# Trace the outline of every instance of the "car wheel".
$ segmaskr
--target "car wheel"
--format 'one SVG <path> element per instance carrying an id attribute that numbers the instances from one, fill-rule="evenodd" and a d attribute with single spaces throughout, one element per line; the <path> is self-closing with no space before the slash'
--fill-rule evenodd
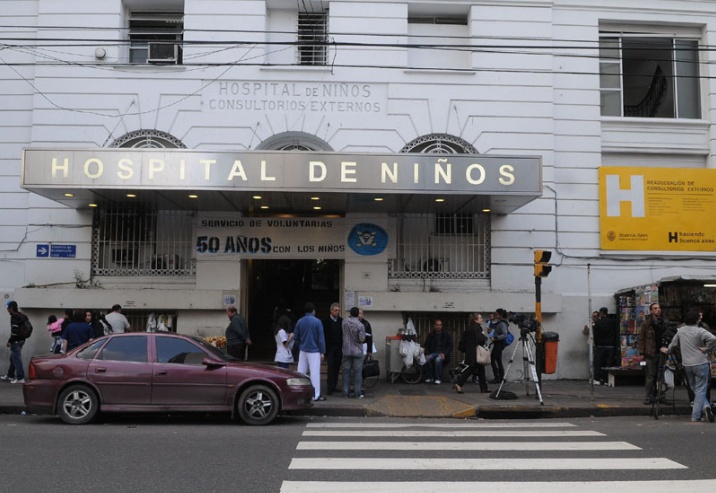
<path id="1" fill-rule="evenodd" d="M 274 390 L 264 385 L 253 385 L 244 390 L 240 395 L 237 405 L 239 415 L 244 422 L 249 425 L 265 425 L 274 420 L 278 413 L 279 409 L 279 400 Z"/>
<path id="2" fill-rule="evenodd" d="M 65 423 L 72 424 L 85 424 L 91 422 L 97 415 L 99 408 L 99 402 L 97 397 L 93 390 L 84 385 L 74 385 L 65 389 L 60 395 L 58 402 L 58 413 L 60 417 Z"/>

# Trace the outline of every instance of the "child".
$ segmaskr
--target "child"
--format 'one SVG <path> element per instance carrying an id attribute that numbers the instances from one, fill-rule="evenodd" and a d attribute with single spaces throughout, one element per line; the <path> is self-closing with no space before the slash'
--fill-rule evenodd
<path id="1" fill-rule="evenodd" d="M 49 315 L 47 323 L 47 329 L 53 337 L 53 341 L 50 350 L 51 353 L 56 354 L 62 352 L 61 334 L 62 330 L 62 323 L 65 319 L 59 319 L 59 321 L 55 315 Z"/>

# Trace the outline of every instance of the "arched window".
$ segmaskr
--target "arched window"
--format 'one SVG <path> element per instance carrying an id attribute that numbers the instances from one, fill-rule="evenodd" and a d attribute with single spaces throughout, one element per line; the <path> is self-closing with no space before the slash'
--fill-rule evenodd
<path id="1" fill-rule="evenodd" d="M 430 134 L 416 138 L 408 143 L 401 149 L 400 153 L 416 153 L 439 154 L 478 154 L 475 148 L 463 139 L 447 134 Z"/>
<path id="2" fill-rule="evenodd" d="M 92 275 L 113 276 L 195 276 L 195 268 L 192 232 L 193 212 L 182 210 L 157 210 L 149 207 L 110 203 L 94 209 L 94 218 L 92 242 Z M 169 148 L 186 149 L 185 145 L 178 139 L 168 133 L 156 130 L 145 129 L 130 132 L 115 140 L 109 147 L 114 148 Z"/>
<path id="3" fill-rule="evenodd" d="M 396 246 L 396 258 L 390 261 L 389 276 L 392 280 L 427 279 L 490 279 L 490 214 L 444 214 L 436 212 L 429 213 L 397 214 L 398 224 Z M 415 139 L 408 143 L 401 149 L 401 153 L 446 154 L 478 154 L 473 146 L 461 138 L 447 134 L 429 134 Z"/>
<path id="4" fill-rule="evenodd" d="M 277 134 L 264 140 L 257 146 L 257 150 L 306 151 L 333 151 L 330 145 L 323 140 L 313 135 L 307 133 L 295 131 L 290 131 Z"/>
<path id="5" fill-rule="evenodd" d="M 150 129 L 144 129 L 127 133 L 115 140 L 109 147 L 112 148 L 180 148 L 185 149 L 186 147 L 180 140 L 170 134 L 162 131 Z"/>

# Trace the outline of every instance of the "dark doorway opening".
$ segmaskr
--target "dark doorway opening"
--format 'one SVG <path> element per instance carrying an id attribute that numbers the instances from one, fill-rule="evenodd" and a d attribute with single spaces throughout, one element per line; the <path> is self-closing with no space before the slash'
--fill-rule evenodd
<path id="1" fill-rule="evenodd" d="M 253 344 L 249 351 L 249 361 L 273 361 L 276 350 L 272 327 L 272 321 L 276 307 L 281 301 L 292 311 L 294 322 L 304 315 L 303 308 L 306 302 L 311 301 L 316 305 L 316 316 L 320 318 L 328 317 L 330 304 L 339 301 L 340 291 L 340 260 L 249 260 L 248 265 L 248 320 Z"/>

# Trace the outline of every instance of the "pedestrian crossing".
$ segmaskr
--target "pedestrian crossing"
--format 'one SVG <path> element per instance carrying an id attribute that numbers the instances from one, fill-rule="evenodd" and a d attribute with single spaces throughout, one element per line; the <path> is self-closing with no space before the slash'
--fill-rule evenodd
<path id="1" fill-rule="evenodd" d="M 716 480 L 648 480 L 688 469 L 685 465 L 666 457 L 655 456 L 628 442 L 611 440 L 606 434 L 564 422 L 361 422 L 356 423 L 340 422 L 307 423 L 288 468 L 287 479 L 282 484 L 281 493 L 365 493 L 395 493 L 409 491 L 449 493 L 473 493 L 480 490 L 498 493 L 575 493 L 603 493 L 607 490 L 640 493 L 714 491 Z M 590 481 L 574 481 L 576 475 L 599 479 Z M 622 472 L 618 479 L 605 481 L 610 473 Z"/>

